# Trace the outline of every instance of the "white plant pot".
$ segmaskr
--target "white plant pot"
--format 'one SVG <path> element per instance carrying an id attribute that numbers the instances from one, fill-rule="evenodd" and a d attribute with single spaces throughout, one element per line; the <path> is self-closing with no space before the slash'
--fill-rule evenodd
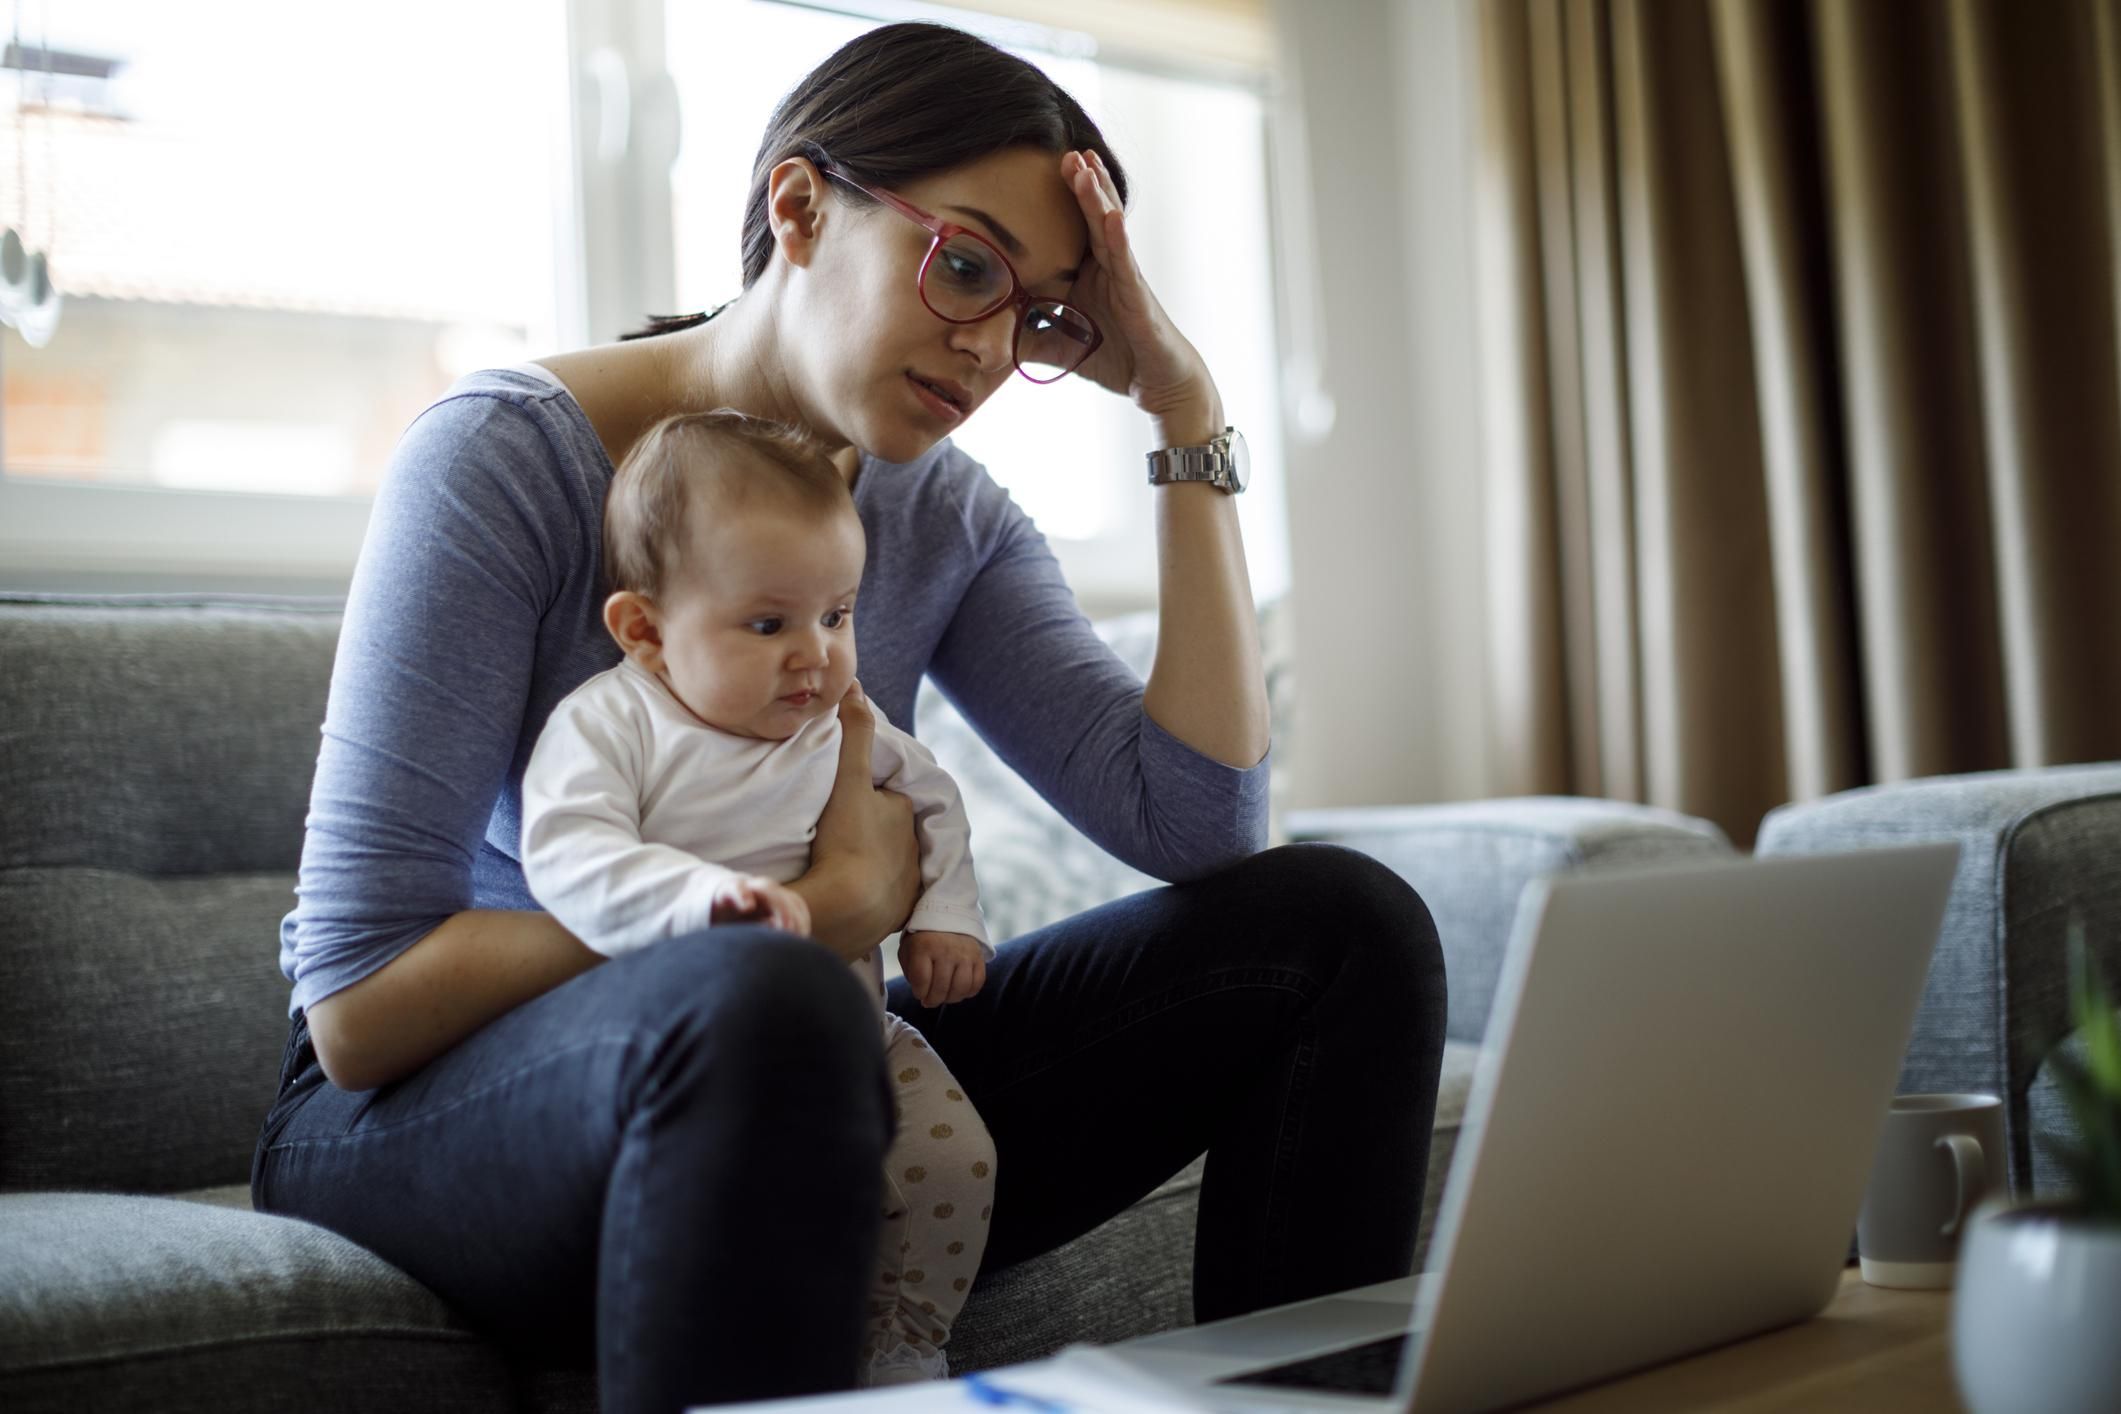
<path id="1" fill-rule="evenodd" d="M 1973 1414 L 2107 1414 L 2121 1407 L 2121 1243 L 2121 1226 L 2086 1224 L 2058 1204 L 2011 1208 L 1991 1201 L 1976 1212 L 1961 1251 L 1953 1317 L 1953 1359 L 1960 1392 Z"/>

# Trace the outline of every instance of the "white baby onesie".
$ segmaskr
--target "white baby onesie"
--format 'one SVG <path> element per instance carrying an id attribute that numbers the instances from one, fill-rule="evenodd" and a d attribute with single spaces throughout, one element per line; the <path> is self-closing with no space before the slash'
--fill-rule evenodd
<path id="1" fill-rule="evenodd" d="M 522 784 L 521 864 L 532 896 L 586 945 L 610 957 L 709 926 L 713 889 L 732 874 L 757 874 L 784 884 L 807 871 L 816 825 L 836 778 L 842 729 L 835 711 L 814 718 L 786 740 L 763 740 L 721 731 L 702 722 L 653 674 L 628 659 L 583 683 L 555 707 L 533 750 Z M 905 928 L 966 933 L 994 955 L 978 902 L 965 813 L 955 784 L 927 750 L 871 705 L 876 717 L 873 780 L 911 799 L 919 838 L 923 892 Z M 857 965 L 881 992 L 881 964 L 873 950 Z"/>

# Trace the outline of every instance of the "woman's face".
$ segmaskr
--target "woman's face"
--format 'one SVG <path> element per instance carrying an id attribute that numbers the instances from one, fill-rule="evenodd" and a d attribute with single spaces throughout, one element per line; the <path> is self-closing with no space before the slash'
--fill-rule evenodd
<path id="1" fill-rule="evenodd" d="M 911 460 L 954 431 L 1014 372 L 1013 347 L 1018 311 L 1007 306 L 976 325 L 948 324 L 925 307 L 916 281 L 932 235 L 919 224 L 882 205 L 848 203 L 829 182 L 827 215 L 801 286 L 799 334 L 784 345 L 800 373 L 807 421 L 891 463 Z M 1014 147 L 890 191 L 929 214 L 979 233 L 1004 253 L 1024 288 L 1036 297 L 1064 298 L 1088 253 L 1087 231 L 1076 200 L 1061 177 L 1060 154 Z"/>

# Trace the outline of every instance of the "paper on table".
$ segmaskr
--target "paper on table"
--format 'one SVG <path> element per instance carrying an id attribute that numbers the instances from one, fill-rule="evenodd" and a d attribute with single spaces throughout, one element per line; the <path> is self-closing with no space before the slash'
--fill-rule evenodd
<path id="1" fill-rule="evenodd" d="M 1048 1359 L 984 1372 L 982 1378 L 992 1386 L 1085 1414 L 1176 1414 L 1211 1410 L 1186 1390 L 1138 1370 L 1104 1348 L 1077 1344 Z M 994 1408 L 959 1380 L 946 1385 L 927 1383 L 830 1395 L 697 1408 L 687 1414 L 735 1414 L 739 1411 L 768 1411 L 772 1414 L 807 1414 L 811 1411 L 847 1411 L 851 1414 L 882 1414 L 886 1411 L 932 1411 L 943 1407 Z M 1003 1404 L 1003 1411 L 1023 1407 Z"/>
<path id="2" fill-rule="evenodd" d="M 807 1414 L 811 1411 L 848 1411 L 852 1414 L 877 1414 L 881 1411 L 901 1411 L 905 1414 L 934 1410 L 938 1403 L 970 1402 L 962 1392 L 933 1381 L 882 1389 L 688 1408 L 685 1414 L 737 1414 L 741 1411 L 769 1411 L 773 1414 Z"/>
<path id="3" fill-rule="evenodd" d="M 1191 1391 L 1140 1370 L 1105 1348 L 1077 1344 L 1044 1361 L 984 1373 L 985 1381 L 1013 1394 L 1027 1395 L 1086 1414 L 1171 1414 L 1175 1411 L 1210 1411 L 1213 1407 L 1198 1400 Z"/>

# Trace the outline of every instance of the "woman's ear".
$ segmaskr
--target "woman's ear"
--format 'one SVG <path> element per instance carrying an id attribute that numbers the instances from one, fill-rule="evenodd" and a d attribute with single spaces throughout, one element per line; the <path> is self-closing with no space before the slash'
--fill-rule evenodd
<path id="1" fill-rule="evenodd" d="M 645 670 L 658 673 L 663 665 L 663 651 L 657 612 L 653 601 L 635 591 L 626 590 L 613 593 L 605 602 L 603 616 L 606 628 L 623 652 Z"/>
<path id="2" fill-rule="evenodd" d="M 808 158 L 791 157 L 778 164 L 769 175 L 766 212 L 768 224 L 780 254 L 793 266 L 806 267 L 812 258 L 822 217 L 829 198 L 826 180 Z"/>

